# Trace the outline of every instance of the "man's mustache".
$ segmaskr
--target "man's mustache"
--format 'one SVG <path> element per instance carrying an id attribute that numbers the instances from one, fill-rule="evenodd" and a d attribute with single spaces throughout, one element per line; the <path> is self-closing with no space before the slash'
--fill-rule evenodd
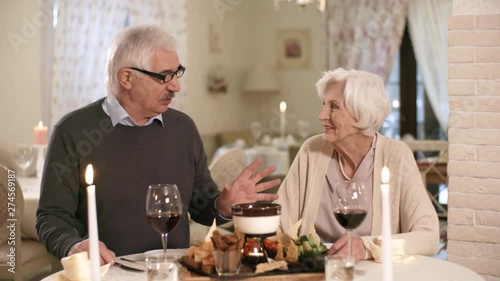
<path id="1" fill-rule="evenodd" d="M 175 92 L 169 92 L 167 93 L 163 96 L 159 99 L 161 100 L 172 99 L 175 97 Z"/>

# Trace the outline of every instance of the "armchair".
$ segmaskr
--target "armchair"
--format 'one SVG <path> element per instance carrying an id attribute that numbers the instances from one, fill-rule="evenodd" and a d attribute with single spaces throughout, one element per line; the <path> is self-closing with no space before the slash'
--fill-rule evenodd
<path id="1" fill-rule="evenodd" d="M 15 179 L 15 172 L 9 169 L 4 166 L 0 165 L 0 204 L 4 207 L 0 209 L 0 265 L 0 280 L 7 280 L 22 281 L 25 276 L 37 273 L 45 266 L 50 265 L 52 270 L 55 271 L 62 269 L 59 260 L 52 256 L 46 251 L 44 246 L 40 241 L 31 239 L 23 239 L 21 233 L 21 224 L 23 216 L 24 206 L 24 200 L 22 191 L 18 183 Z"/>

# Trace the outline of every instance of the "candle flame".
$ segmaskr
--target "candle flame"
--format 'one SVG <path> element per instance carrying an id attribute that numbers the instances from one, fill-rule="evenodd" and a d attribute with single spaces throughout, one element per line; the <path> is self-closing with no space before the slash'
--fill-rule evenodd
<path id="1" fill-rule="evenodd" d="M 86 169 L 85 176 L 86 183 L 89 185 L 92 185 L 93 183 L 93 169 L 92 164 L 89 164 Z"/>
<path id="2" fill-rule="evenodd" d="M 390 173 L 388 167 L 386 167 L 384 166 L 382 170 L 382 174 L 381 178 L 382 184 L 388 184 L 390 179 Z"/>
<path id="3" fill-rule="evenodd" d="M 38 126 L 38 127 L 41 131 L 43 128 L 43 122 L 41 121 L 39 121 Z"/>
<path id="4" fill-rule="evenodd" d="M 280 112 L 284 113 L 285 112 L 287 107 L 286 102 L 282 101 L 280 104 Z"/>

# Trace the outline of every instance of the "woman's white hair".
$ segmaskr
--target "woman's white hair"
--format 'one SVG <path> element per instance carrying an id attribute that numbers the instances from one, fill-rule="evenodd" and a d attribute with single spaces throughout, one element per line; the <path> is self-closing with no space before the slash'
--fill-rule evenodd
<path id="1" fill-rule="evenodd" d="M 152 57 L 155 51 L 159 50 L 172 52 L 176 52 L 176 46 L 175 39 L 157 25 L 137 25 L 125 29 L 118 34 L 113 40 L 107 52 L 107 59 L 105 71 L 105 84 L 108 95 L 115 95 L 119 93 L 120 89 L 120 85 L 118 79 L 118 73 L 122 68 L 129 67 L 134 67 L 149 70 Z M 140 73 L 135 73 L 135 75 L 143 75 Z"/>
<path id="2" fill-rule="evenodd" d="M 338 68 L 332 71 L 328 71 L 324 72 L 322 77 L 316 84 L 317 92 L 320 98 L 323 98 L 325 93 L 333 83 L 343 83 L 344 105 L 357 122 L 353 126 L 360 129 L 363 134 L 367 136 L 373 136 L 379 130 L 390 111 L 390 101 L 386 92 L 384 82 L 380 76 L 368 72 L 353 70 L 346 70 L 342 68 Z"/>

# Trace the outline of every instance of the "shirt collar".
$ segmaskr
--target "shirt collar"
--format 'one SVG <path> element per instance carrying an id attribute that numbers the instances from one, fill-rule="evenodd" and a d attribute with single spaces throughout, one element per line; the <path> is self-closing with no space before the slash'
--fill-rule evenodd
<path id="1" fill-rule="evenodd" d="M 113 126 L 120 124 L 127 126 L 138 126 L 136 123 L 119 103 L 114 95 L 108 95 L 104 102 L 102 106 L 106 114 L 110 116 Z M 152 117 L 142 126 L 150 125 L 154 120 L 158 120 L 163 127 L 163 123 L 162 114 L 157 115 Z"/>

